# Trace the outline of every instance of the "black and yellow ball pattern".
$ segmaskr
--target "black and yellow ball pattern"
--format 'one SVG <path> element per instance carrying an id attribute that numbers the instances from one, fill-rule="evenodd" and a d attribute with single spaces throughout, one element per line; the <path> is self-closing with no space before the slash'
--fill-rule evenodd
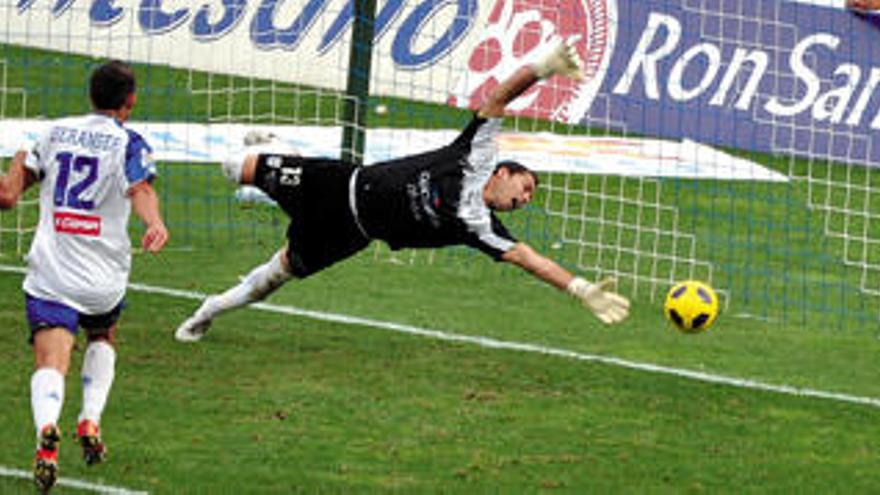
<path id="1" fill-rule="evenodd" d="M 712 287 L 702 281 L 689 280 L 675 283 L 668 293 L 664 305 L 664 314 L 679 330 L 689 333 L 698 333 L 706 330 L 716 321 L 719 310 L 719 302 L 717 294 Z"/>

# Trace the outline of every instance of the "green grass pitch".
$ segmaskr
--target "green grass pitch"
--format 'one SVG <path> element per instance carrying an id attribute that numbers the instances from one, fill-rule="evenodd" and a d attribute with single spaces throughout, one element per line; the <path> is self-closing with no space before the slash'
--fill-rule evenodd
<path id="1" fill-rule="evenodd" d="M 86 469 L 70 439 L 61 448 L 63 476 L 160 493 L 424 492 L 478 492 L 755 491 L 792 492 L 808 487 L 822 493 L 871 491 L 878 481 L 874 445 L 880 430 L 876 408 L 741 389 L 531 353 L 495 350 L 396 334 L 382 329 L 330 323 L 251 310 L 225 316 L 200 345 L 174 343 L 170 333 L 196 302 L 132 291 L 122 325 L 117 381 L 103 422 L 111 456 L 105 465 Z M 397 265 L 379 266 L 372 259 L 356 259 L 308 282 L 288 286 L 273 298 L 272 303 L 325 308 L 464 333 L 646 360 L 696 369 L 876 394 L 878 386 L 871 371 L 876 350 L 852 338 L 837 337 L 807 345 L 794 333 L 774 336 L 767 328 L 749 328 L 724 321 L 709 334 L 690 338 L 662 326 L 655 308 L 638 308 L 630 324 L 612 329 L 601 327 L 571 302 L 517 277 L 489 277 Z M 0 393 L 8 399 L 2 413 L 0 465 L 27 469 L 33 446 L 28 394 L 31 357 L 27 347 L 18 275 L 0 274 L 0 323 L 8 332 L 0 344 L 3 376 Z M 217 266 L 139 258 L 138 281 L 169 281 L 158 272 L 175 270 L 175 286 L 216 289 L 258 258 L 229 255 Z M 70 376 L 62 425 L 70 432 L 79 406 L 77 369 Z M 24 480 L 0 480 L 3 493 L 30 489 Z"/>

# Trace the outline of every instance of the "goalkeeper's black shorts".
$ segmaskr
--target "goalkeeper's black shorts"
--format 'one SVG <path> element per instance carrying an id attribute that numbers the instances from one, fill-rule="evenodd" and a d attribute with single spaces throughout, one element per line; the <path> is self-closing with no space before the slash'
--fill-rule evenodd
<path id="1" fill-rule="evenodd" d="M 357 166 L 340 160 L 271 154 L 260 154 L 253 183 L 277 202 L 290 218 L 287 234 L 288 240 L 288 255 L 294 275 L 300 278 L 304 278 L 353 255 L 366 247 L 370 241 L 359 228 L 350 207 L 349 194 L 349 181 Z"/>

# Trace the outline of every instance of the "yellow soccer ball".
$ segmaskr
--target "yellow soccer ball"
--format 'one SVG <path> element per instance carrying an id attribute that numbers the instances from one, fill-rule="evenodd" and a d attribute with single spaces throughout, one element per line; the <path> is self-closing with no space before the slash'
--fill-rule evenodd
<path id="1" fill-rule="evenodd" d="M 719 302 L 717 294 L 712 287 L 702 281 L 689 280 L 675 283 L 667 294 L 664 305 L 664 313 L 677 329 L 687 333 L 697 333 L 707 330 L 717 318 L 719 310 Z"/>

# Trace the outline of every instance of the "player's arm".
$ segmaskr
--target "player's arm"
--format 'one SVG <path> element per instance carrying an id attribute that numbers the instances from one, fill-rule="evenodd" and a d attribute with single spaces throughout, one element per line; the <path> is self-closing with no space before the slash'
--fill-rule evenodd
<path id="1" fill-rule="evenodd" d="M 563 291 L 578 299 L 602 321 L 607 324 L 612 324 L 621 322 L 628 316 L 629 300 L 615 292 L 616 280 L 609 278 L 597 283 L 591 283 L 580 277 L 575 276 L 552 260 L 540 254 L 525 243 L 517 242 L 513 248 L 505 252 L 500 259 L 504 261 L 517 265 L 543 281 Z"/>
<path id="2" fill-rule="evenodd" d="M 160 251 L 168 241 L 169 234 L 160 213 L 158 197 L 152 185 L 147 181 L 141 181 L 130 188 L 129 194 L 135 213 L 147 227 L 142 239 L 142 246 L 145 251 L 154 253 Z"/>
<path id="3" fill-rule="evenodd" d="M 25 166 L 26 151 L 19 151 L 13 156 L 9 171 L 4 175 L 0 177 L 0 209 L 4 210 L 13 208 L 23 193 L 37 181 L 35 174 Z"/>
<path id="4" fill-rule="evenodd" d="M 496 118 L 503 117 L 506 106 L 540 80 L 559 74 L 579 80 L 583 78 L 582 63 L 575 46 L 565 43 L 561 43 L 555 46 L 535 63 L 520 68 L 511 76 L 494 88 L 487 99 L 481 106 L 478 111 L 479 116 L 485 118 Z"/>

